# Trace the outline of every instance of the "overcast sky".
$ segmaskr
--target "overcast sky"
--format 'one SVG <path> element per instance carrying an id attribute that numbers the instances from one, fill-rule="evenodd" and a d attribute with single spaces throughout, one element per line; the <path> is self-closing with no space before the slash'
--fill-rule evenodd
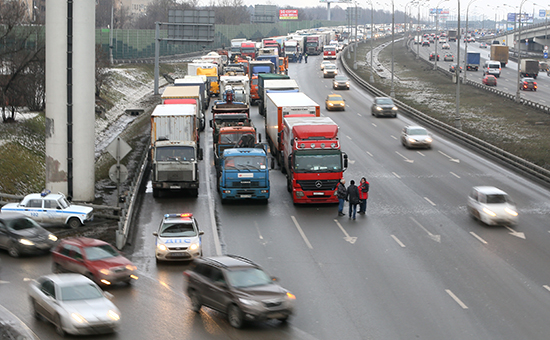
<path id="1" fill-rule="evenodd" d="M 461 0 L 460 5 L 463 18 L 466 13 L 466 9 L 470 2 L 469 13 L 470 19 L 474 19 L 476 16 L 494 19 L 496 14 L 498 21 L 505 17 L 508 12 L 512 13 L 519 11 L 520 0 L 482 0 L 473 0 L 475 1 Z M 320 6 L 327 7 L 326 2 L 322 3 L 318 0 L 276 0 L 244 0 L 246 5 L 253 5 L 258 4 L 265 5 L 292 6 L 292 8 L 315 7 Z M 450 15 L 456 17 L 458 0 L 445 1 L 437 0 L 431 1 L 423 1 L 421 7 L 421 15 L 428 17 L 428 8 L 435 8 L 438 3 L 440 8 L 449 9 Z M 535 18 L 539 18 L 539 10 L 542 9 L 550 10 L 550 0 L 538 0 L 536 1 L 526 0 L 522 7 L 522 12 L 531 14 L 535 12 Z M 373 0 L 376 8 L 391 11 L 391 1 L 383 0 Z M 405 11 L 405 6 L 411 2 L 410 0 L 394 0 L 395 10 Z M 365 0 L 357 1 L 359 7 L 370 8 L 370 3 Z M 331 8 L 338 6 L 346 9 L 348 4 L 331 3 Z M 413 16 L 416 17 L 418 13 L 418 6 L 412 6 L 412 10 Z M 410 5 L 406 7 L 408 11 Z M 383 5 L 376 5 L 378 3 Z"/>

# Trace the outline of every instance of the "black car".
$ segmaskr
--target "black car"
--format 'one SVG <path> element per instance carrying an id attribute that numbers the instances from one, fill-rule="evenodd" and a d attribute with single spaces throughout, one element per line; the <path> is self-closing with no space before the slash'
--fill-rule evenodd
<path id="1" fill-rule="evenodd" d="M 456 68 L 458 67 L 456 63 L 452 64 L 449 67 L 449 72 L 450 72 L 454 73 Z M 462 66 L 460 66 L 459 72 L 462 72 Z"/>
<path id="2" fill-rule="evenodd" d="M 339 89 L 341 88 L 349 90 L 350 88 L 350 80 L 344 75 L 336 75 L 333 81 L 333 89 Z"/>
<path id="3" fill-rule="evenodd" d="M 439 54 L 437 54 L 434 52 L 432 52 L 429 56 L 429 61 L 433 61 L 434 59 L 435 61 L 436 57 L 438 62 L 440 60 L 440 58 Z"/>
<path id="4" fill-rule="evenodd" d="M 284 322 L 292 315 L 296 297 L 277 283 L 275 278 L 271 277 L 258 265 L 246 258 L 234 255 L 196 258 L 189 269 L 184 272 L 184 290 L 190 298 L 193 311 L 198 312 L 203 305 L 226 314 L 232 327 L 240 328 L 245 321 L 261 321 L 269 319 L 277 319 Z"/>
<path id="5" fill-rule="evenodd" d="M 537 91 L 537 84 L 534 78 L 531 78 L 527 77 L 521 79 L 519 84 L 520 88 L 524 91 L 528 90 L 533 91 Z"/>
<path id="6" fill-rule="evenodd" d="M 376 117 L 383 116 L 389 116 L 394 118 L 397 117 L 398 108 L 390 97 L 375 97 L 373 104 L 371 107 L 371 115 Z"/>
<path id="7" fill-rule="evenodd" d="M 0 213 L 0 248 L 7 250 L 10 256 L 14 257 L 18 257 L 23 254 L 33 254 L 48 253 L 55 244 L 57 240 L 56 236 L 40 226 L 38 223 L 22 214 L 9 212 Z"/>

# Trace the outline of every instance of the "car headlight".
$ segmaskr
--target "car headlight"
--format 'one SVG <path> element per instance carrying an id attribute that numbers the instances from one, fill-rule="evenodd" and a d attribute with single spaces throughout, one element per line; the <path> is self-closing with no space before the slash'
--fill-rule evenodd
<path id="1" fill-rule="evenodd" d="M 104 269 L 100 269 L 99 272 L 104 275 L 110 275 L 112 273 L 110 269 L 102 268 Z"/>
<path id="2" fill-rule="evenodd" d="M 286 295 L 287 299 L 294 300 L 296 299 L 296 296 L 293 294 L 289 292 L 287 292 Z"/>
<path id="3" fill-rule="evenodd" d="M 48 237 L 49 240 L 54 242 L 58 240 L 58 238 L 53 234 L 49 234 Z"/>
<path id="4" fill-rule="evenodd" d="M 431 143 L 432 142 L 432 138 L 429 137 L 425 139 L 426 142 Z"/>
<path id="5" fill-rule="evenodd" d="M 383 108 L 378 106 L 377 105 L 376 110 L 380 111 L 384 109 Z"/>
<path id="6" fill-rule="evenodd" d="M 199 248 L 199 244 L 195 243 L 194 243 L 190 245 L 189 249 L 193 251 L 198 249 Z"/>
<path id="7" fill-rule="evenodd" d="M 26 239 L 19 239 L 19 242 L 24 245 L 29 246 L 35 245 L 33 244 L 35 243 L 31 241 Z"/>
<path id="8" fill-rule="evenodd" d="M 72 319 L 78 323 L 82 324 L 83 323 L 87 323 L 87 320 L 79 314 L 77 313 L 72 313 L 71 316 Z"/>
<path id="9" fill-rule="evenodd" d="M 326 72 L 328 71 L 324 70 L 324 74 L 328 73 Z"/>
<path id="10" fill-rule="evenodd" d="M 261 302 L 254 300 L 241 298 L 239 299 L 242 304 L 249 306 L 261 306 Z"/>
<path id="11" fill-rule="evenodd" d="M 504 210 L 509 214 L 513 216 L 518 216 L 518 213 L 515 211 L 509 208 L 505 208 Z"/>
<path id="12" fill-rule="evenodd" d="M 331 102 L 328 103 L 329 106 L 333 106 L 334 104 Z"/>
<path id="13" fill-rule="evenodd" d="M 349 86 L 351 84 L 348 82 L 346 82 L 346 85 Z"/>
<path id="14" fill-rule="evenodd" d="M 493 217 L 496 217 L 496 213 L 487 208 L 483 208 L 483 212 L 484 212 L 489 215 Z"/>
<path id="15" fill-rule="evenodd" d="M 116 312 L 112 310 L 109 310 L 107 314 L 108 317 L 115 321 L 121 320 L 120 319 L 120 315 Z"/>
<path id="16" fill-rule="evenodd" d="M 408 137 L 408 141 L 412 143 L 416 142 L 416 139 L 412 138 L 413 137 Z"/>
<path id="17" fill-rule="evenodd" d="M 166 251 L 168 248 L 167 249 L 166 245 L 162 244 L 157 244 L 157 246 L 158 250 L 162 251 Z"/>
<path id="18" fill-rule="evenodd" d="M 126 265 L 125 268 L 130 271 L 133 271 L 137 269 L 137 267 L 133 265 Z"/>
<path id="19" fill-rule="evenodd" d="M 394 106 L 393 108 L 392 106 L 392 110 L 396 111 L 397 109 L 398 111 L 398 107 Z"/>

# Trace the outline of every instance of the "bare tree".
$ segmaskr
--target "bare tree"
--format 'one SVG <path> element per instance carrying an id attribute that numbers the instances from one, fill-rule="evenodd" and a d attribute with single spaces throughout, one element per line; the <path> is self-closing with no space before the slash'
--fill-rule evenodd
<path id="1" fill-rule="evenodd" d="M 250 15 L 243 1 L 244 0 L 218 0 L 217 6 L 213 7 L 215 14 L 215 23 L 220 24 L 237 25 L 241 23 L 250 23 Z"/>
<path id="2" fill-rule="evenodd" d="M 96 48 L 95 75 L 95 96 L 100 98 L 101 89 L 102 87 L 108 79 L 109 75 L 109 67 L 110 65 L 109 58 L 106 52 L 99 43 L 98 45 L 97 43 Z"/>
<path id="3" fill-rule="evenodd" d="M 181 3 L 176 0 L 154 0 L 146 6 L 146 14 L 137 19 L 136 24 L 136 28 L 147 29 L 155 29 L 155 22 L 168 22 L 168 16 L 169 10 L 176 9 L 191 9 L 195 8 L 198 3 L 198 0 L 193 0 Z"/>
<path id="4" fill-rule="evenodd" d="M 15 107 L 28 104 L 24 101 L 29 95 L 36 99 L 36 93 L 30 93 L 31 89 L 30 82 L 39 80 L 31 74 L 38 69 L 43 73 L 44 53 L 44 43 L 41 32 L 42 26 L 31 25 L 25 2 L 0 0 L 0 65 L 3 71 L 0 80 L 0 97 L 2 108 L 2 118 L 4 122 L 15 120 Z M 10 113 L 6 113 L 6 107 L 11 107 Z"/>

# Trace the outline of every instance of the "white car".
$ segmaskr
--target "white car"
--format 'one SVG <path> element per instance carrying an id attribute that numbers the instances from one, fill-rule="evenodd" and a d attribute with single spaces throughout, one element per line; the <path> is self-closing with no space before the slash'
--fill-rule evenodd
<path id="1" fill-rule="evenodd" d="M 488 225 L 516 225 L 518 221 L 518 213 L 515 205 L 507 194 L 503 191 L 495 187 L 489 186 L 476 186 L 478 187 L 473 187 L 468 198 L 468 210 L 472 217 Z"/>
<path id="2" fill-rule="evenodd" d="M 205 233 L 199 230 L 198 224 L 192 213 L 185 213 L 181 214 L 165 214 L 157 232 L 152 233 L 156 238 L 156 247 L 155 254 L 157 262 L 164 261 L 188 261 L 198 257 L 202 256 L 202 251 L 201 236 Z"/>
<path id="3" fill-rule="evenodd" d="M 332 64 L 330 65 L 334 64 L 332 62 L 327 60 L 324 60 L 322 61 L 320 66 L 321 70 L 324 70 L 324 67 L 327 65 Z"/>
<path id="4" fill-rule="evenodd" d="M 76 334 L 90 334 L 111 333 L 117 330 L 120 324 L 120 311 L 109 299 L 113 295 L 104 292 L 91 280 L 80 274 L 71 274 L 52 274 L 43 276 L 36 280 L 31 281 L 28 290 L 32 311 L 36 319 L 45 319 L 54 324 L 57 333 L 63 337 L 65 333 Z"/>
<path id="5" fill-rule="evenodd" d="M 407 148 L 419 147 L 426 148 L 431 148 L 432 142 L 433 140 L 431 136 L 425 128 L 418 126 L 405 126 L 402 131 L 401 136 L 401 144 Z"/>
<path id="6" fill-rule="evenodd" d="M 71 204 L 62 193 L 54 194 L 47 190 L 39 194 L 37 193 L 26 195 L 20 203 L 8 203 L 1 208 L 1 212 L 16 212 L 27 216 L 40 223 L 51 224 L 66 224 L 72 228 L 76 228 L 84 224 L 85 222 L 93 220 L 93 208 L 85 206 Z"/>

